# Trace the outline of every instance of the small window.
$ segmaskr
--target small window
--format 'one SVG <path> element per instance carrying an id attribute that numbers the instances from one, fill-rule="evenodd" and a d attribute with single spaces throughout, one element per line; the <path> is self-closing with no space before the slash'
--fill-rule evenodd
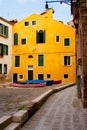
<path id="1" fill-rule="evenodd" d="M 26 39 L 24 37 L 22 40 L 22 45 L 26 44 Z"/>
<path id="2" fill-rule="evenodd" d="M 23 79 L 23 75 L 19 75 L 19 78 L 22 79 Z"/>
<path id="3" fill-rule="evenodd" d="M 33 58 L 33 56 L 31 55 L 29 55 L 28 58 Z"/>
<path id="4" fill-rule="evenodd" d="M 0 74 L 2 74 L 2 64 L 0 64 Z"/>
<path id="5" fill-rule="evenodd" d="M 47 74 L 47 78 L 51 78 L 51 75 L 49 74 Z"/>
<path id="6" fill-rule="evenodd" d="M 32 25 L 36 25 L 36 21 L 34 21 L 36 20 L 32 21 Z"/>
<path id="7" fill-rule="evenodd" d="M 56 36 L 56 42 L 59 42 L 59 36 Z"/>
<path id="8" fill-rule="evenodd" d="M 64 46 L 70 46 L 70 39 L 69 38 L 65 38 L 64 41 Z"/>
<path id="9" fill-rule="evenodd" d="M 27 20 L 24 24 L 25 26 L 29 26 L 29 22 Z"/>
<path id="10" fill-rule="evenodd" d="M 68 78 L 68 74 L 64 74 L 64 78 L 67 79 Z"/>
<path id="11" fill-rule="evenodd" d="M 4 74 L 7 74 L 7 64 L 4 64 Z"/>
<path id="12" fill-rule="evenodd" d="M 38 74 L 38 80 L 44 80 L 44 75 L 42 74 Z"/>
<path id="13" fill-rule="evenodd" d="M 64 56 L 64 65 L 66 66 L 70 66 L 70 56 Z"/>

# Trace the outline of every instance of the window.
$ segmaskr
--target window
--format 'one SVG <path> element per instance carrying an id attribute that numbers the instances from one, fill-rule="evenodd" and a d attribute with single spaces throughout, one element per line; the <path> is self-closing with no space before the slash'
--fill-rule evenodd
<path id="1" fill-rule="evenodd" d="M 20 65 L 20 56 L 15 56 L 15 67 L 19 67 Z"/>
<path id="2" fill-rule="evenodd" d="M 14 33 L 14 45 L 18 45 L 18 33 Z"/>
<path id="3" fill-rule="evenodd" d="M 45 31 L 41 30 L 40 31 L 36 31 L 36 43 L 45 43 L 46 39 L 46 31 L 44 30 Z"/>
<path id="4" fill-rule="evenodd" d="M 4 64 L 4 74 L 7 74 L 7 64 Z"/>
<path id="5" fill-rule="evenodd" d="M 31 55 L 29 55 L 28 58 L 33 58 L 33 56 Z"/>
<path id="6" fill-rule="evenodd" d="M 22 45 L 26 44 L 26 39 L 24 37 L 22 40 Z"/>
<path id="7" fill-rule="evenodd" d="M 44 80 L 44 75 L 42 74 L 38 74 L 38 80 Z"/>
<path id="8" fill-rule="evenodd" d="M 0 54 L 1 56 L 6 55 L 8 55 L 8 45 L 5 45 L 0 43 Z"/>
<path id="9" fill-rule="evenodd" d="M 23 75 L 19 75 L 19 78 L 22 79 L 23 79 Z"/>
<path id="10" fill-rule="evenodd" d="M 2 74 L 2 64 L 0 64 L 0 74 Z"/>
<path id="11" fill-rule="evenodd" d="M 8 55 L 8 45 L 3 45 L 3 53 L 4 55 Z"/>
<path id="12" fill-rule="evenodd" d="M 0 34 L 3 34 L 3 26 L 0 22 Z"/>
<path id="13" fill-rule="evenodd" d="M 3 44 L 0 43 L 0 56 L 3 56 Z"/>
<path id="14" fill-rule="evenodd" d="M 4 35 L 7 36 L 8 36 L 8 27 L 6 26 L 4 26 Z"/>
<path id="15" fill-rule="evenodd" d="M 44 66 L 44 56 L 42 55 L 38 55 L 38 66 Z"/>
<path id="16" fill-rule="evenodd" d="M 68 78 L 68 74 L 64 74 L 64 78 L 68 79 L 66 78 Z"/>
<path id="17" fill-rule="evenodd" d="M 65 66 L 69 66 L 70 64 L 70 56 L 64 56 L 64 64 Z"/>
<path id="18" fill-rule="evenodd" d="M 64 41 L 64 46 L 70 46 L 70 39 L 69 38 L 65 38 Z"/>
<path id="19" fill-rule="evenodd" d="M 8 35 L 8 27 L 0 23 L 0 34 L 2 34 L 2 35 L 7 37 Z"/>
<path id="20" fill-rule="evenodd" d="M 51 78 L 51 75 L 49 74 L 47 74 L 47 78 Z"/>
<path id="21" fill-rule="evenodd" d="M 59 42 L 59 36 L 56 36 L 56 42 Z"/>
<path id="22" fill-rule="evenodd" d="M 27 20 L 24 24 L 25 26 L 29 26 L 29 22 Z"/>
<path id="23" fill-rule="evenodd" d="M 32 21 L 32 25 L 36 25 L 36 21 L 34 21 L 36 20 Z"/>

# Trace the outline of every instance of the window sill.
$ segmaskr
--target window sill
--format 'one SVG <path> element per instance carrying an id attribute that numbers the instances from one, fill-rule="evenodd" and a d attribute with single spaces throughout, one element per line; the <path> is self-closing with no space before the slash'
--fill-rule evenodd
<path id="1" fill-rule="evenodd" d="M 1 34 L 0 35 L 2 37 L 7 38 L 9 37 Z"/>

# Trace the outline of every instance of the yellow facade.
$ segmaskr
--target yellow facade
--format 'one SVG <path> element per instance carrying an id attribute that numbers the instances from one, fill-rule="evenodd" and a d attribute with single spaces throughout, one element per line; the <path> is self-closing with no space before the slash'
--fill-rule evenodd
<path id="1" fill-rule="evenodd" d="M 52 16 L 53 10 L 51 9 L 46 12 L 45 12 L 40 15 L 34 14 L 28 17 L 17 23 L 13 26 L 13 37 L 15 33 L 18 34 L 18 41 L 17 45 L 13 40 L 12 59 L 12 65 L 13 81 L 22 81 L 30 79 L 35 79 L 54 80 L 62 80 L 63 83 L 71 83 L 71 82 L 75 83 L 76 77 L 76 57 L 75 38 L 75 29 L 68 26 L 58 21 L 54 20 L 53 20 Z M 38 63 L 38 55 L 40 59 L 39 60 L 39 66 Z M 19 62 L 19 64 L 18 64 L 14 62 Z"/>

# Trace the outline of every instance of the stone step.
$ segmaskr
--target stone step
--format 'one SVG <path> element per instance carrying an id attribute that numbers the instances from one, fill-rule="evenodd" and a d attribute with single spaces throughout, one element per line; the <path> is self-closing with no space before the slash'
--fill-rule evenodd
<path id="1" fill-rule="evenodd" d="M 5 128 L 2 130 L 20 130 L 21 128 L 21 127 L 20 123 L 11 122 L 13 123 L 10 124 Z"/>
<path id="2" fill-rule="evenodd" d="M 10 116 L 2 116 L 4 117 L 0 118 L 0 130 L 2 130 L 12 122 L 12 117 Z"/>

